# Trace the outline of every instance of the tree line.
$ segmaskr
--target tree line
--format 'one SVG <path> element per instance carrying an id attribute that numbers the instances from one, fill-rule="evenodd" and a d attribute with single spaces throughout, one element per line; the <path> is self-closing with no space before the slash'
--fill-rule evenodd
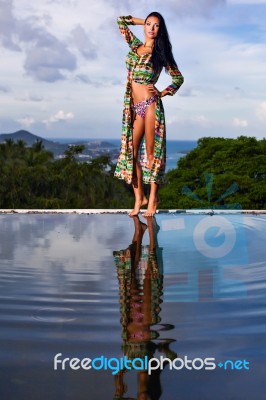
<path id="1" fill-rule="evenodd" d="M 90 163 L 78 162 L 78 156 L 84 149 L 84 145 L 72 146 L 66 150 L 63 159 L 54 159 L 53 154 L 45 149 L 41 141 L 36 141 L 30 148 L 22 141 L 8 140 L 0 145 L 0 208 L 26 208 L 30 209 L 35 208 L 50 209 L 71 208 L 127 208 L 132 197 L 123 183 L 114 179 L 111 172 L 113 167 L 108 156 L 102 156 L 95 159 Z"/>
<path id="2" fill-rule="evenodd" d="M 161 207 L 186 209 L 197 208 L 259 209 L 265 209 L 266 199 L 266 139 L 258 140 L 254 137 L 241 136 L 236 139 L 225 138 L 221 137 L 204 137 L 198 140 L 196 148 L 191 151 L 184 157 L 179 160 L 177 168 L 168 172 L 167 177 L 167 183 L 161 192 Z"/>
<path id="3" fill-rule="evenodd" d="M 42 141 L 37 141 L 29 148 L 21 139 L 16 142 L 10 139 L 0 144 L 0 208 L 4 209 L 21 208 L 41 208 L 45 209 L 76 208 L 131 208 L 133 204 L 132 188 L 123 182 L 114 178 L 113 174 L 115 166 L 108 156 L 97 157 L 88 163 L 78 161 L 78 156 L 84 149 L 84 145 L 70 146 L 65 152 L 64 157 L 55 160 L 53 154 L 44 148 Z M 265 209 L 266 199 L 266 139 L 258 140 L 253 137 L 240 136 L 236 139 L 205 137 L 198 140 L 197 147 L 191 151 L 179 160 L 176 168 L 166 173 L 166 182 L 160 191 L 160 209 L 222 208 L 243 209 Z"/>

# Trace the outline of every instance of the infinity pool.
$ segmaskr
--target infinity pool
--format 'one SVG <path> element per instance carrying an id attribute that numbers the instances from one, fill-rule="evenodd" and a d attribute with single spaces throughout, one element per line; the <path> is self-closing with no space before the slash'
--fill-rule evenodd
<path id="1" fill-rule="evenodd" d="M 157 399 L 170 400 L 259 400 L 266 399 L 265 380 L 266 334 L 266 215 L 233 214 L 195 215 L 161 213 L 153 219 L 131 218 L 124 214 L 74 215 L 57 214 L 23 215 L 0 215 L 0 323 L 1 353 L 0 398 L 4 400 L 59 400 Z M 123 360 L 122 370 L 115 372 L 116 359 Z M 83 367 L 90 363 L 91 368 L 80 368 L 83 359 Z M 64 357 L 70 359 L 63 364 Z"/>

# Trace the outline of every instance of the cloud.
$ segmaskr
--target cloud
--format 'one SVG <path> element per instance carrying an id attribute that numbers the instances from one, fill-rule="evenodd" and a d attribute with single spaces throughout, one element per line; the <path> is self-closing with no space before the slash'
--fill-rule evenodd
<path id="1" fill-rule="evenodd" d="M 246 120 L 242 120 L 236 117 L 233 120 L 233 126 L 236 127 L 246 128 L 248 125 L 248 121 Z"/>
<path id="2" fill-rule="evenodd" d="M 29 100 L 35 102 L 39 102 L 43 101 L 43 97 L 41 95 L 35 94 L 29 94 Z"/>
<path id="3" fill-rule="evenodd" d="M 77 2 L 77 0 L 47 0 L 47 3 L 50 4 L 56 4 L 71 5 L 75 5 Z"/>
<path id="4" fill-rule="evenodd" d="M 0 0 L 0 39 L 3 46 L 4 47 L 11 50 L 15 51 L 19 51 L 21 50 L 19 45 L 14 41 L 14 32 L 16 32 L 17 24 L 17 22 L 13 15 L 13 0 L 5 1 L 7 0 Z"/>
<path id="5" fill-rule="evenodd" d="M 8 93 L 10 90 L 5 86 L 0 85 L 0 92 L 4 93 Z"/>
<path id="6" fill-rule="evenodd" d="M 33 94 L 29 93 L 25 92 L 27 93 L 22 93 L 24 94 L 20 96 L 16 96 L 16 98 L 18 101 L 25 102 L 42 102 L 44 99 L 44 97 L 38 94 Z"/>
<path id="7" fill-rule="evenodd" d="M 169 0 L 169 7 L 171 7 L 177 14 L 178 15 L 186 16 L 201 15 L 207 17 L 209 17 L 212 10 L 218 7 L 227 5 L 226 4 L 226 0 L 202 0 L 198 1 L 192 0 Z M 157 2 L 159 7 L 161 5 L 161 1 L 159 0 Z"/>
<path id="8" fill-rule="evenodd" d="M 17 120 L 17 122 L 19 122 L 22 126 L 29 127 L 36 122 L 34 118 L 29 116 L 22 118 Z"/>
<path id="9" fill-rule="evenodd" d="M 171 0 L 167 0 L 163 2 L 165 7 L 175 18 L 187 16 L 196 16 L 194 15 L 208 16 L 209 18 L 211 11 L 217 7 L 226 6 L 226 0 Z M 132 4 L 130 1 L 120 0 L 121 1 L 113 0 L 106 0 L 106 2 L 112 5 L 116 10 L 120 11 L 121 8 L 124 12 L 125 9 L 131 10 Z M 162 0 L 154 0 L 152 3 L 152 10 L 150 11 L 156 10 L 160 11 L 162 7 Z M 137 3 L 138 9 L 147 9 L 147 0 L 139 0 Z"/>
<path id="10" fill-rule="evenodd" d="M 263 102 L 262 102 L 259 106 L 257 110 L 257 114 L 260 120 L 262 121 L 266 121 L 266 101 L 265 101 Z"/>
<path id="11" fill-rule="evenodd" d="M 96 83 L 93 83 L 93 82 L 88 75 L 84 74 L 77 74 L 76 76 L 76 80 L 86 84 L 92 84 L 92 85 Z"/>
<path id="12" fill-rule="evenodd" d="M 83 56 L 87 59 L 95 59 L 97 56 L 96 50 L 96 46 L 92 43 L 90 38 L 84 29 L 79 23 L 72 31 L 71 34 L 71 41 L 77 48 Z"/>
<path id="13" fill-rule="evenodd" d="M 200 93 L 196 91 L 196 90 L 189 86 L 184 86 L 186 87 L 182 87 L 179 93 L 180 96 L 185 97 L 194 97 L 198 95 Z"/>
<path id="14" fill-rule="evenodd" d="M 252 5 L 261 4 L 266 4 L 266 0 L 227 0 L 228 4 L 235 5 L 239 5 L 248 4 L 254 6 Z"/>
<path id="15" fill-rule="evenodd" d="M 202 115 L 199 115 L 194 118 L 194 122 L 195 124 L 200 126 L 203 127 L 208 127 L 210 125 L 210 121 L 209 120 L 206 116 Z"/>
<path id="16" fill-rule="evenodd" d="M 90 85 L 96 88 L 107 87 L 115 86 L 119 86 L 123 85 L 123 81 L 120 81 L 122 80 L 116 78 L 114 79 L 110 79 L 106 77 L 104 77 L 96 79 L 91 79 L 88 75 L 80 73 L 82 74 L 76 74 L 76 81 L 89 85 Z"/>
<path id="17" fill-rule="evenodd" d="M 45 29 L 41 27 L 30 25 L 31 19 L 28 19 L 27 22 L 23 21 L 20 25 L 20 40 L 29 43 L 29 45 L 26 49 L 26 57 L 24 65 L 27 74 L 40 81 L 53 82 L 64 79 L 65 77 L 61 71 L 72 71 L 76 69 L 76 58 L 69 50 L 64 42 L 59 40 Z"/>
<path id="18" fill-rule="evenodd" d="M 225 96 L 225 99 L 228 100 L 232 100 L 244 97 L 244 93 L 245 94 L 243 90 L 242 89 L 238 87 L 234 87 L 232 92 L 228 92 Z"/>
<path id="19" fill-rule="evenodd" d="M 63 71 L 72 71 L 77 68 L 76 57 L 70 51 L 67 44 L 63 41 L 57 38 L 43 27 L 38 25 L 39 19 L 35 16 L 30 16 L 24 19 L 18 19 L 14 16 L 13 9 L 13 1 L 0 0 L 0 38 L 3 46 L 11 50 L 19 51 L 24 50 L 26 55 L 24 66 L 26 73 L 39 81 L 54 82 L 65 78 Z"/>
<path id="20" fill-rule="evenodd" d="M 52 123 L 60 122 L 70 120 L 74 118 L 74 114 L 71 112 L 64 112 L 62 109 L 55 114 L 51 116 L 46 120 L 43 120 L 43 123 L 47 125 L 51 124 Z"/>
<path id="21" fill-rule="evenodd" d="M 40 81 L 53 82 L 59 80 L 66 79 L 62 72 L 62 70 L 71 71 L 75 70 L 77 66 L 75 57 L 66 47 L 63 43 L 59 41 L 54 37 L 49 37 L 50 41 L 49 46 L 44 44 L 42 45 L 39 40 L 37 44 L 28 50 L 24 66 L 27 73 L 29 75 Z"/>
<path id="22" fill-rule="evenodd" d="M 183 118 L 175 115 L 171 116 L 169 116 L 167 120 L 167 125 L 171 125 L 177 123 L 180 125 L 186 125 L 195 126 L 199 127 L 206 128 L 211 126 L 211 123 L 209 119 L 204 115 L 198 115 L 187 118 Z"/>

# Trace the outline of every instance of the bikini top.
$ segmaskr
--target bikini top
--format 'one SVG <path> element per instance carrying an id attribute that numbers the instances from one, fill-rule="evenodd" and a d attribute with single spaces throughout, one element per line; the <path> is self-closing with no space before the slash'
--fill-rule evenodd
<path id="1" fill-rule="evenodd" d="M 129 78 L 135 82 L 141 84 L 148 84 L 150 83 L 155 84 L 158 79 L 160 74 L 155 75 L 152 64 L 150 61 L 151 57 L 151 53 L 147 53 L 142 55 L 138 55 L 137 48 L 128 52 L 126 59 L 126 64 Z"/>

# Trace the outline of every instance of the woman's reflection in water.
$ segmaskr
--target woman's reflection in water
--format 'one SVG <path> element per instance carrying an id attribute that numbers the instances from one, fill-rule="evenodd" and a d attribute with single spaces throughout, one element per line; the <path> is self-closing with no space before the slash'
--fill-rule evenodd
<path id="1" fill-rule="evenodd" d="M 122 346 L 124 354 L 129 359 L 139 358 L 144 359 L 145 356 L 152 358 L 157 350 L 170 359 L 178 357 L 169 347 L 170 343 L 174 341 L 173 339 L 160 339 L 159 331 L 173 329 L 172 325 L 160 324 L 160 305 L 163 292 L 163 278 L 162 249 L 158 247 L 157 236 L 159 227 L 156 221 L 155 217 L 147 217 L 147 224 L 141 222 L 138 216 L 134 216 L 134 233 L 132 242 L 127 249 L 114 252 L 115 264 L 116 264 L 119 283 L 121 320 L 123 345 Z M 147 371 L 137 371 L 137 378 L 138 392 L 137 397 L 123 397 L 127 390 L 124 378 L 125 370 L 120 371 L 115 377 L 115 394 L 114 399 L 122 399 L 153 400 L 160 399 L 162 391 L 160 381 L 160 377 L 161 369 L 153 370 L 150 376 Z M 149 245 L 142 245 L 142 241 L 144 234 L 147 229 L 149 236 Z M 154 326 L 152 330 L 150 326 Z"/>

